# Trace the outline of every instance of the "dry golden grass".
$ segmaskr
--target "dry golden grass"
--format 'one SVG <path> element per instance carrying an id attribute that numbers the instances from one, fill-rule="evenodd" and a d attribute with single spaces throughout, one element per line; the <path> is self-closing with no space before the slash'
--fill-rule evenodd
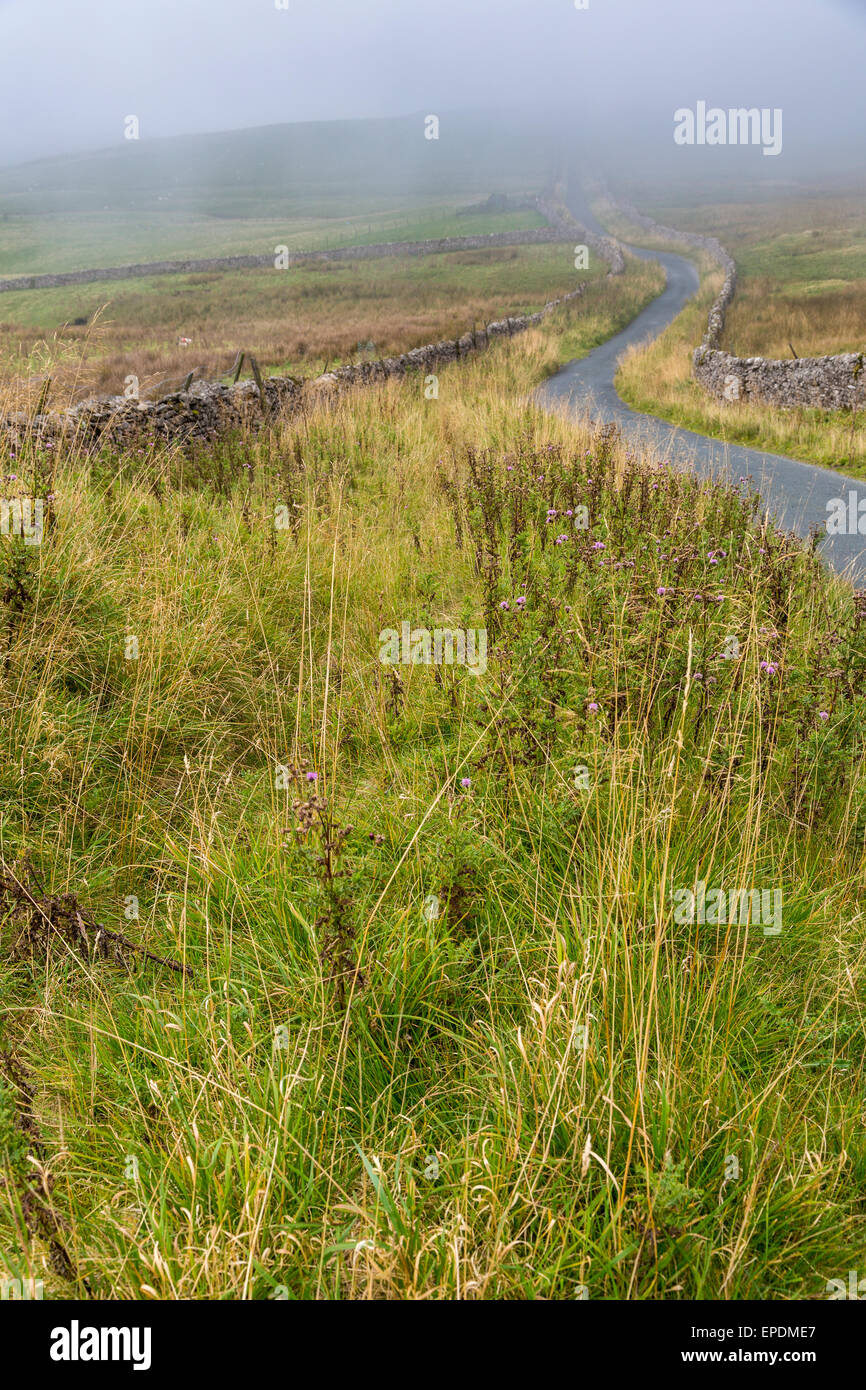
<path id="1" fill-rule="evenodd" d="M 397 354 L 432 341 L 454 337 L 497 318 L 539 308 L 546 301 L 574 289 L 579 281 L 567 246 L 547 245 L 456 253 L 428 258 L 399 258 L 344 264 L 313 264 L 282 273 L 271 270 L 164 277 L 122 285 L 88 287 L 93 305 L 104 303 L 103 292 L 112 297 L 87 328 L 69 324 L 46 333 L 47 323 L 60 324 L 71 303 L 68 289 L 7 296 L 0 309 L 29 316 L 30 324 L 0 323 L 0 360 L 5 360 L 10 380 L 23 389 L 30 378 L 52 376 L 54 400 L 121 392 L 127 375 L 137 375 L 143 393 L 165 379 L 179 379 L 195 368 L 211 379 L 227 371 L 240 348 L 256 353 L 263 367 L 309 375 L 342 361 Z M 26 388 L 28 401 L 39 388 L 35 382 Z M 181 335 L 192 338 L 190 346 L 178 346 Z"/>
<path id="2" fill-rule="evenodd" d="M 654 207 L 648 210 L 660 223 L 689 232 L 717 236 L 733 257 L 738 267 L 737 293 L 728 313 L 722 347 L 735 355 L 790 359 L 792 345 L 798 356 L 813 356 L 863 350 L 866 345 L 866 201 L 857 197 L 798 197 L 789 201 L 747 204 L 718 204 L 696 207 Z M 662 249 L 671 245 L 630 225 L 607 204 L 599 206 L 602 219 L 618 236 Z"/>
<path id="3" fill-rule="evenodd" d="M 833 355 L 843 351 L 862 351 L 866 343 L 866 279 L 827 287 L 819 293 L 802 286 L 785 293 L 770 276 L 744 280 L 727 316 L 723 347 L 738 356 L 760 356 L 773 359 L 786 359 L 792 357 L 791 346 L 799 356 Z"/>

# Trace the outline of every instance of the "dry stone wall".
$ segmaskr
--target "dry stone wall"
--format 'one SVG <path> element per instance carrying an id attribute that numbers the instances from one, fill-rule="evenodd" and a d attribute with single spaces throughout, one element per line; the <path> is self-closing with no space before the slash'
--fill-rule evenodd
<path id="1" fill-rule="evenodd" d="M 578 237 L 611 266 L 611 273 L 620 273 L 624 267 L 622 251 L 613 239 L 596 236 L 577 224 L 568 212 L 553 199 L 541 196 L 519 201 L 518 206 L 538 210 L 549 225 L 540 228 L 409 241 L 399 241 L 290 253 L 290 265 L 368 260 L 393 257 L 418 256 L 515 246 L 558 243 Z M 0 293 L 13 292 L 172 274 L 222 272 L 273 267 L 275 256 L 271 254 L 149 262 L 122 266 L 4 278 L 0 279 Z"/>
<path id="2" fill-rule="evenodd" d="M 491 322 L 482 330 L 415 349 L 396 357 L 341 367 L 307 383 L 290 377 L 271 377 L 264 380 L 264 400 L 253 380 L 231 385 L 212 382 L 195 382 L 188 391 L 174 393 L 155 401 L 134 401 L 121 396 L 89 399 L 63 412 L 48 412 L 31 419 L 21 414 L 0 418 L 0 428 L 10 442 L 19 446 L 27 437 L 42 445 L 65 439 L 87 449 L 107 444 L 123 448 L 145 448 L 158 443 L 184 446 L 196 441 L 211 441 L 243 427 L 257 429 L 270 420 L 295 413 L 316 397 L 348 387 L 399 378 L 411 372 L 426 372 L 468 357 L 500 338 L 512 336 L 541 323 L 555 308 L 584 294 L 585 284 L 549 302 L 536 313 Z"/>
<path id="3" fill-rule="evenodd" d="M 393 257 L 418 256 L 479 249 L 554 243 L 569 239 L 573 233 L 573 225 L 568 215 L 554 203 L 540 198 L 524 199 L 521 205 L 540 211 L 549 225 L 541 228 L 410 241 L 399 241 L 290 253 L 290 266 L 310 263 L 356 261 Z M 225 272 L 243 269 L 274 268 L 275 255 L 269 254 L 150 262 L 113 267 L 0 279 L 0 293 L 182 273 Z"/>
<path id="4" fill-rule="evenodd" d="M 719 399 L 731 402 L 747 400 L 788 408 L 801 406 L 829 410 L 852 409 L 866 404 L 864 385 L 864 353 L 856 353 L 786 360 L 737 357 L 719 350 L 697 348 L 693 358 L 693 371 L 696 378 L 708 393 Z"/>
<path id="5" fill-rule="evenodd" d="M 67 438 L 88 449 L 105 443 L 122 448 L 145 447 L 157 443 L 186 445 L 192 442 L 212 440 L 241 428 L 260 428 L 265 421 L 300 410 L 309 399 L 347 387 L 401 377 L 410 372 L 426 372 L 468 357 L 501 337 L 509 337 L 541 323 L 555 308 L 584 294 L 585 284 L 549 302 L 539 312 L 495 321 L 456 340 L 443 340 L 392 358 L 340 367 L 311 382 L 287 377 L 272 377 L 264 380 L 264 400 L 253 380 L 226 386 L 217 382 L 195 382 L 188 390 L 168 394 L 159 399 L 138 401 L 121 396 L 88 399 L 65 411 L 40 414 L 31 419 L 21 413 L 0 418 L 0 431 L 14 444 L 28 438 L 44 444 Z M 493 234 L 429 242 L 391 243 L 389 254 L 426 254 L 432 250 L 474 248 L 523 242 L 528 238 L 556 241 L 582 240 L 610 264 L 609 274 L 619 274 L 624 267 L 622 251 L 613 239 L 597 237 L 580 227 L 554 196 L 542 196 L 531 200 L 550 225 L 532 232 Z M 382 253 L 382 248 L 365 246 L 324 253 L 310 253 L 310 258 L 348 259 L 353 252 L 363 257 Z M 238 264 L 259 263 L 260 258 L 230 258 Z M 68 277 L 49 277 L 60 283 L 70 282 Z M 103 272 L 80 272 L 75 275 L 97 276 Z M 226 263 L 196 262 L 197 267 Z"/>
<path id="6" fill-rule="evenodd" d="M 730 255 L 716 238 L 681 231 L 658 224 L 626 203 L 616 203 L 624 216 L 656 235 L 708 253 L 725 272 L 722 288 L 710 311 L 703 341 L 693 352 L 693 374 L 704 389 L 718 399 L 731 402 L 746 400 L 787 408 L 803 406 L 831 410 L 857 408 L 866 403 L 866 373 L 864 369 L 864 352 L 811 358 L 773 359 L 738 357 L 720 349 L 727 311 L 736 290 L 736 267 Z"/>

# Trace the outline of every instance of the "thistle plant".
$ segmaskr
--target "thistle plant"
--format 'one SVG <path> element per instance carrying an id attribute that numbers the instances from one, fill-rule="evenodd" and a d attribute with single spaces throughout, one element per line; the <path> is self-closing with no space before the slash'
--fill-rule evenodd
<path id="1" fill-rule="evenodd" d="M 332 985 L 338 1010 L 343 1011 L 355 990 L 363 988 L 366 980 L 357 963 L 355 952 L 355 927 L 352 900 L 344 890 L 352 870 L 341 866 L 346 843 L 355 828 L 351 825 L 341 826 L 336 819 L 330 801 L 318 792 L 319 776 L 307 760 L 288 764 L 288 778 L 300 793 L 291 802 L 296 824 L 285 833 L 300 849 L 319 885 L 323 907 L 315 922 L 319 954 L 327 982 Z"/>

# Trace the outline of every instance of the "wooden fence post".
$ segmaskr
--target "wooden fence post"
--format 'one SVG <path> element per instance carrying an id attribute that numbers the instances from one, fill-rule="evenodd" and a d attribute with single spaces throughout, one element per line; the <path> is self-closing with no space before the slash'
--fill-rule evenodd
<path id="1" fill-rule="evenodd" d="M 249 359 L 251 368 L 259 394 L 260 404 L 263 416 L 267 419 L 269 412 L 268 401 L 264 382 L 260 367 L 257 360 L 254 356 L 250 355 Z"/>

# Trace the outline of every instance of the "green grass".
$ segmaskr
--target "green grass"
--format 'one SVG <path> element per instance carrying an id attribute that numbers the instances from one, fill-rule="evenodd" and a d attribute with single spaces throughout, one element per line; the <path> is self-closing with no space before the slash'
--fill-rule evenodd
<path id="1" fill-rule="evenodd" d="M 29 494 L 53 492 L 55 517 L 40 548 L 4 539 L 0 854 L 36 894 L 69 892 L 101 922 L 190 967 L 186 979 L 153 964 L 87 960 L 59 937 L 30 954 L 22 941 L 30 913 L 7 913 L 2 939 L 3 1046 L 25 1067 L 73 1279 L 51 1272 L 45 1226 L 27 1233 L 20 1208 L 37 1183 L 9 1082 L 0 1091 L 0 1138 L 11 1201 L 0 1214 L 0 1260 L 11 1275 L 45 1277 L 47 1297 L 61 1298 L 83 1277 L 96 1298 L 576 1298 L 816 1299 L 863 1256 L 866 1154 L 863 1119 L 864 635 L 849 592 L 796 543 L 756 529 L 757 499 L 630 458 L 616 438 L 518 404 L 564 352 L 586 344 L 648 287 L 630 275 L 597 285 L 549 325 L 440 375 L 439 399 L 425 400 L 420 378 L 356 394 L 254 437 L 182 455 L 8 458 Z M 783 932 L 678 924 L 670 894 L 695 882 L 782 891 Z M 488 628 L 488 670 L 380 665 L 379 632 L 411 625 Z M 281 768 L 305 758 L 318 781 L 288 782 Z M 589 530 L 575 530 L 567 511 L 587 506 Z M 275 530 L 275 506 L 285 505 L 294 525 Z"/>
<path id="2" fill-rule="evenodd" d="M 87 213 L 0 219 L 0 276 L 58 273 L 163 260 L 273 254 L 274 246 L 285 245 L 298 251 L 399 240 L 414 240 L 527 229 L 545 225 L 540 215 L 530 210 L 457 216 L 453 201 L 420 208 L 413 203 L 372 214 L 328 220 L 311 218 L 268 219 L 204 217 L 170 213 Z"/>

